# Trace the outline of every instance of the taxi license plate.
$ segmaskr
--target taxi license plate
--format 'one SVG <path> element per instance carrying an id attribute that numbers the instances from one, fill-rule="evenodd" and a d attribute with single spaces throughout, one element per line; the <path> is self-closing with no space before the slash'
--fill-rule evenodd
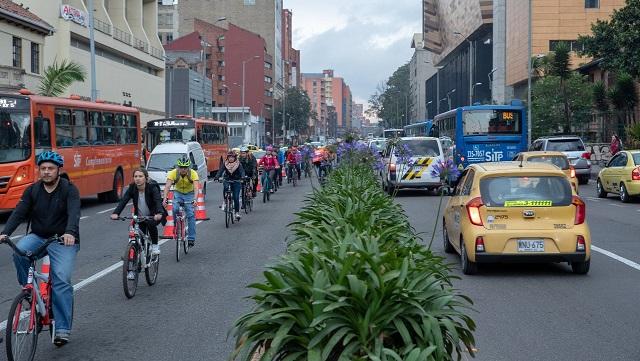
<path id="1" fill-rule="evenodd" d="M 518 252 L 544 252 L 544 241 L 542 240 L 518 240 Z"/>

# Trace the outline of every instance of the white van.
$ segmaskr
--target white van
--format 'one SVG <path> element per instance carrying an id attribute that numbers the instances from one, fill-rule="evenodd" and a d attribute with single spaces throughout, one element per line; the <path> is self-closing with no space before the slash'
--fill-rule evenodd
<path id="1" fill-rule="evenodd" d="M 442 186 L 442 184 L 439 177 L 433 177 L 431 173 L 438 161 L 444 161 L 441 139 L 433 137 L 401 137 L 398 142 L 389 142 L 383 154 L 384 162 L 384 169 L 382 172 L 382 186 L 389 194 L 393 193 L 395 188 L 417 188 L 430 190 L 434 190 Z M 409 151 L 407 155 L 411 156 L 404 161 L 411 159 L 412 167 L 403 162 L 403 148 L 405 144 Z"/>
<path id="2" fill-rule="evenodd" d="M 191 161 L 192 169 L 197 171 L 200 180 L 203 187 L 203 191 L 206 195 L 206 182 L 208 178 L 208 172 L 206 160 L 203 150 L 200 144 L 196 142 L 166 142 L 158 145 L 154 148 L 147 163 L 147 169 L 151 178 L 159 183 L 162 190 L 166 182 L 168 172 L 175 168 L 177 160 L 186 155 Z"/>

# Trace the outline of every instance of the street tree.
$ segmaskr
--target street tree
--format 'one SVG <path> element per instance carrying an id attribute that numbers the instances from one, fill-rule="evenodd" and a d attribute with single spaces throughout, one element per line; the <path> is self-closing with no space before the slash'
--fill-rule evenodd
<path id="1" fill-rule="evenodd" d="M 61 96 L 68 88 L 72 84 L 77 81 L 83 82 L 86 77 L 86 71 L 81 65 L 71 61 L 64 60 L 58 63 L 56 59 L 53 64 L 47 67 L 44 72 L 43 77 L 39 86 L 39 91 L 41 95 L 53 97 Z"/>
<path id="2" fill-rule="evenodd" d="M 299 133 L 303 133 L 308 129 L 310 119 L 317 118 L 317 114 L 311 110 L 311 106 L 310 99 L 307 92 L 297 87 L 288 87 L 286 93 L 284 116 L 286 123 L 286 129 L 290 130 L 294 130 Z M 275 111 L 275 123 L 276 133 L 282 128 L 283 122 L 283 113 L 282 102 L 277 104 Z"/>
<path id="3" fill-rule="evenodd" d="M 370 109 L 369 113 L 382 120 L 384 127 L 391 128 L 399 128 L 407 124 L 409 116 L 408 111 L 412 106 L 412 102 L 410 92 L 409 64 L 407 63 L 398 68 L 385 82 L 379 85 L 375 93 L 369 98 Z"/>
<path id="4" fill-rule="evenodd" d="M 617 123 L 617 133 L 625 138 L 624 128 L 630 124 L 635 123 L 635 115 L 633 111 L 634 107 L 637 105 L 638 99 L 637 92 L 633 78 L 628 73 L 621 73 L 616 75 L 616 81 L 612 87 L 608 90 L 607 95 L 608 98 L 615 111 Z"/>

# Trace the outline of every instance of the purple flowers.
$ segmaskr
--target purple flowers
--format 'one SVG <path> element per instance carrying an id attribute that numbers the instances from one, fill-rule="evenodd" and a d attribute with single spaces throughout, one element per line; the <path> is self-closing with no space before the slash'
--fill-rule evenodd
<path id="1" fill-rule="evenodd" d="M 394 154 L 397 159 L 397 163 L 411 167 L 413 166 L 414 161 L 412 160 L 413 156 L 412 152 L 409 146 L 405 143 L 402 143 L 395 149 Z"/>
<path id="2" fill-rule="evenodd" d="M 447 161 L 438 160 L 434 167 L 430 173 L 432 177 L 441 179 L 442 180 L 454 180 L 461 174 L 452 159 L 445 160 Z"/>

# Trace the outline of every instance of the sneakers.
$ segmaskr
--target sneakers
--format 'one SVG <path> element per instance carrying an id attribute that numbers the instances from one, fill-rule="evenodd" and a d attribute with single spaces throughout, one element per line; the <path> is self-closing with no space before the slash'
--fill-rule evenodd
<path id="1" fill-rule="evenodd" d="M 58 347 L 61 347 L 65 345 L 69 342 L 70 337 L 70 333 L 68 331 L 64 331 L 60 330 L 61 331 L 56 331 L 56 332 L 53 343 Z"/>
<path id="2" fill-rule="evenodd" d="M 236 212 L 235 214 L 235 218 L 238 220 L 242 219 L 241 218 L 241 217 L 240 213 Z"/>
<path id="3" fill-rule="evenodd" d="M 130 280 L 135 280 L 136 275 L 134 271 L 129 271 L 127 275 L 127 279 Z"/>
<path id="4" fill-rule="evenodd" d="M 151 254 L 154 255 L 160 255 L 161 253 L 161 252 L 160 248 L 158 244 L 152 244 L 151 247 Z"/>
<path id="5" fill-rule="evenodd" d="M 195 246 L 195 240 L 188 240 L 188 247 L 190 247 L 190 248 Z"/>

